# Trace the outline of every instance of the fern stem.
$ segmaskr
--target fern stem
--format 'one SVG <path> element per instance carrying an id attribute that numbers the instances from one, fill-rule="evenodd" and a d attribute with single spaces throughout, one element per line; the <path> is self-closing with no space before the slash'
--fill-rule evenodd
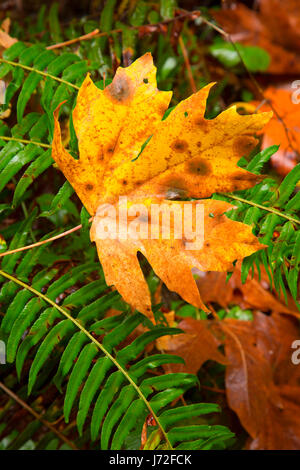
<path id="1" fill-rule="evenodd" d="M 4 271 L 0 270 L 0 275 L 14 282 L 24 288 L 30 291 L 37 296 L 54 307 L 80 329 L 112 362 L 126 378 L 129 383 L 130 383 L 144 403 L 152 415 L 160 430 L 165 439 L 169 449 L 174 450 L 169 440 L 166 432 L 162 426 L 160 422 L 158 417 L 152 408 L 150 404 L 137 385 L 127 372 L 118 362 L 106 349 L 100 342 L 89 333 L 79 321 L 71 316 L 65 309 L 58 305 L 52 300 L 45 295 L 38 291 L 36 289 Z"/>
<path id="2" fill-rule="evenodd" d="M 292 222 L 300 225 L 300 221 L 297 219 L 289 215 L 285 214 L 284 214 L 278 210 L 272 207 L 268 207 L 254 202 L 250 200 L 247 200 L 238 196 L 237 196 L 230 194 L 220 193 L 220 195 L 239 201 L 259 208 L 275 214 Z"/>
<path id="3" fill-rule="evenodd" d="M 17 142 L 25 144 L 32 144 L 40 146 L 46 148 L 51 149 L 52 147 L 51 145 L 29 140 L 16 138 L 14 137 L 0 136 L 0 140 L 11 141 Z M 1 62 L 1 58 L 0 60 Z"/>
<path id="4" fill-rule="evenodd" d="M 2 62 L 13 66 L 22 68 L 27 71 L 34 72 L 43 76 L 43 77 L 50 78 L 66 85 L 72 87 L 77 90 L 79 90 L 79 87 L 73 84 L 72 83 L 50 74 L 46 72 L 43 72 L 32 67 L 28 66 L 15 62 L 0 58 L 0 62 Z"/>
<path id="5" fill-rule="evenodd" d="M 78 450 L 78 449 L 73 442 L 72 442 L 67 438 L 53 426 L 54 425 L 46 420 L 41 416 L 25 402 L 17 395 L 3 384 L 4 383 L 0 382 L 0 387 L 4 392 L 25 409 L 39 421 L 42 423 L 55 434 L 59 437 L 59 439 L 63 441 L 74 450 Z"/>

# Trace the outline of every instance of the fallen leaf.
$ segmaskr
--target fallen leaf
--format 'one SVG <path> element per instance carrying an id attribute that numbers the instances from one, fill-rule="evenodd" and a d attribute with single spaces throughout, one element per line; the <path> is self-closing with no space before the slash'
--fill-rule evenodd
<path id="1" fill-rule="evenodd" d="M 185 364 L 172 364 L 167 367 L 173 372 L 184 372 L 196 374 L 204 363 L 208 360 L 213 360 L 224 365 L 228 363 L 225 356 L 218 349 L 221 343 L 213 333 L 214 322 L 209 320 L 196 320 L 192 318 L 186 318 L 179 323 L 177 327 L 183 330 L 185 334 L 167 337 L 167 344 L 165 345 L 164 352 L 179 355 L 185 360 Z"/>
<path id="2" fill-rule="evenodd" d="M 205 120 L 206 99 L 212 84 L 207 86 L 180 103 L 165 120 L 161 120 L 171 99 L 171 92 L 162 92 L 157 90 L 155 69 L 151 55 L 147 53 L 125 69 L 120 67 L 110 85 L 103 90 L 98 89 L 87 75 L 79 91 L 73 117 L 74 126 L 78 138 L 80 157 L 77 161 L 63 148 L 58 120 L 59 107 L 55 112 L 55 129 L 52 147 L 52 156 L 76 191 L 86 208 L 94 218 L 91 230 L 91 239 L 96 242 L 98 253 L 108 285 L 114 284 L 125 300 L 141 312 L 152 317 L 150 294 L 137 258 L 137 253 L 141 252 L 148 260 L 155 272 L 171 290 L 181 295 L 184 300 L 200 308 L 207 310 L 200 297 L 191 270 L 194 266 L 201 270 L 225 271 L 231 268 L 234 260 L 244 258 L 263 247 L 252 233 L 251 227 L 229 219 L 223 214 L 233 206 L 221 201 L 206 199 L 201 201 L 205 229 L 203 246 L 188 250 L 188 243 L 195 241 L 195 217 L 188 216 L 193 234 L 187 238 L 177 238 L 173 225 L 168 237 L 162 237 L 163 224 L 160 219 L 155 223 L 152 217 L 139 220 L 139 235 L 135 238 L 131 235 L 126 239 L 119 233 L 113 238 L 114 223 L 119 223 L 124 212 L 128 215 L 133 205 L 149 210 L 153 204 L 161 204 L 163 214 L 184 213 L 185 205 L 189 206 L 190 214 L 195 214 L 199 201 L 176 201 L 172 199 L 207 198 L 215 192 L 250 188 L 262 178 L 238 167 L 236 162 L 255 147 L 257 140 L 251 135 L 260 131 L 270 118 L 273 113 L 264 113 L 247 116 L 238 115 L 235 106 L 228 109 L 212 120 Z M 141 236 L 149 226 L 157 230 L 158 237 Z M 99 232 L 105 224 L 109 238 L 104 238 Z M 136 223 L 137 218 L 135 214 L 128 216 L 128 221 Z M 141 147 L 150 136 L 151 138 L 140 155 Z"/>
<path id="3" fill-rule="evenodd" d="M 274 115 L 264 129 L 263 134 L 262 147 L 263 149 L 275 144 L 280 144 L 280 148 L 271 158 L 272 164 L 279 174 L 283 176 L 290 172 L 300 160 L 300 103 L 297 104 L 293 98 L 293 94 L 295 90 L 274 87 L 270 86 L 264 93 L 265 97 L 271 102 L 273 107 L 277 112 L 281 119 Z M 267 103 L 259 108 L 263 111 L 268 111 L 271 109 L 269 104 Z M 261 104 L 257 101 L 251 103 L 255 108 Z"/>
<path id="4" fill-rule="evenodd" d="M 291 296 L 288 296 L 288 305 L 286 305 L 284 297 L 278 298 L 278 293 L 270 291 L 270 282 L 267 274 L 263 266 L 260 267 L 261 275 L 260 279 L 256 268 L 253 277 L 249 275 L 245 283 L 242 283 L 241 274 L 241 262 L 237 263 L 229 280 L 226 282 L 227 273 L 213 272 L 203 272 L 197 271 L 197 285 L 202 299 L 204 303 L 209 303 L 214 302 L 225 308 L 231 305 L 238 305 L 243 309 L 255 309 L 264 312 L 273 312 L 289 314 L 293 315 L 299 318 L 300 314 Z"/>
<path id="5" fill-rule="evenodd" d="M 252 438 L 249 444 L 249 449 L 272 450 L 291 450 L 300 448 L 300 367 L 292 364 L 291 359 L 292 351 L 291 346 L 293 341 L 299 337 L 299 329 L 297 321 L 289 317 L 283 317 L 277 314 L 267 316 L 261 313 L 256 313 L 253 321 L 225 320 L 222 325 L 226 336 L 225 346 L 226 356 L 230 363 L 226 369 L 226 393 L 229 406 L 236 412 L 243 426 Z"/>
<path id="6" fill-rule="evenodd" d="M 11 22 L 10 18 L 6 18 L 1 24 L 0 29 L 0 46 L 6 49 L 10 47 L 19 40 L 10 36 L 9 33 L 10 26 Z"/>
<path id="7" fill-rule="evenodd" d="M 299 2 L 296 0 L 286 0 L 283 2 L 279 0 L 258 0 L 259 7 L 258 11 L 254 11 L 238 1 L 233 8 L 225 8 L 219 11 L 211 11 L 211 13 L 225 31 L 231 35 L 232 40 L 244 44 L 258 46 L 267 51 L 271 57 L 271 61 L 267 71 L 273 74 L 295 74 L 300 72 L 300 19 Z"/>

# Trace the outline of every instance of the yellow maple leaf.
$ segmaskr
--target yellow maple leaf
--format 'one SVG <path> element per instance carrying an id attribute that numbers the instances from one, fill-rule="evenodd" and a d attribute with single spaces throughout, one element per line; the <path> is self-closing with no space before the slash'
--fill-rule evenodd
<path id="1" fill-rule="evenodd" d="M 223 192 L 249 188 L 262 178 L 238 167 L 237 162 L 243 156 L 249 154 L 256 144 L 253 134 L 261 130 L 271 117 L 273 113 L 264 113 L 247 116 L 238 115 L 235 106 L 228 109 L 211 121 L 204 118 L 207 97 L 212 83 L 179 104 L 163 122 L 162 118 L 169 104 L 172 93 L 158 91 L 156 81 L 156 69 L 153 64 L 151 54 L 147 53 L 127 68 L 119 67 L 111 84 L 103 90 L 98 89 L 87 75 L 79 91 L 73 115 L 73 121 L 78 140 L 80 157 L 77 161 L 63 148 L 58 118 L 59 108 L 54 112 L 55 126 L 52 148 L 52 156 L 76 191 L 88 211 L 94 216 L 91 232 L 91 240 L 96 242 L 98 253 L 108 285 L 115 285 L 125 300 L 142 313 L 152 317 L 150 294 L 136 254 L 140 251 L 148 260 L 156 273 L 165 283 L 169 289 L 178 293 L 188 302 L 200 308 L 207 310 L 201 299 L 192 274 L 193 266 L 201 270 L 225 271 L 231 268 L 234 260 L 243 258 L 262 248 L 249 226 L 229 219 L 223 214 L 233 206 L 225 202 L 207 199 L 199 201 L 177 201 L 189 198 L 207 198 L 214 192 Z M 120 219 L 125 208 L 128 213 L 126 224 L 135 223 L 137 236 L 109 236 Z M 174 224 L 176 213 L 182 223 L 189 218 L 191 238 L 179 237 Z M 193 215 L 201 203 L 202 244 L 191 248 L 190 243 L 196 240 L 198 222 Z M 160 215 L 155 221 L 150 208 L 160 204 Z M 172 221 L 168 237 L 163 237 L 163 228 Z M 139 218 L 137 229 L 136 214 L 129 212 L 138 206 Z M 107 238 L 103 236 L 103 222 L 106 226 Z M 142 152 L 140 147 L 151 137 Z M 149 223 L 157 236 L 150 234 Z M 187 205 L 190 210 L 186 216 Z M 147 213 L 142 215 L 144 207 Z"/>

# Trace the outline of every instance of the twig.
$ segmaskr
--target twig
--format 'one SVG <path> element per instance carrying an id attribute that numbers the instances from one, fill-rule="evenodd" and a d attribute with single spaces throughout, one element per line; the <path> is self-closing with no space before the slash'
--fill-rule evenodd
<path id="1" fill-rule="evenodd" d="M 74 450 L 78 450 L 78 449 L 73 442 L 72 442 L 55 428 L 55 427 L 34 410 L 16 394 L 5 386 L 1 381 L 0 383 L 0 388 L 8 395 L 20 405 L 25 409 L 38 420 L 46 426 L 54 433 L 59 437 L 59 439 L 63 441 Z"/>
<path id="2" fill-rule="evenodd" d="M 25 246 L 12 250 L 7 251 L 3 253 L 0 253 L 0 257 L 4 257 L 4 256 L 27 250 L 33 248 L 40 246 L 46 243 L 54 241 L 76 231 L 81 229 L 82 228 L 82 224 L 80 224 L 62 233 L 45 240 L 40 241 L 30 245 Z M 93 219 L 91 218 L 88 220 L 90 221 Z"/>
<path id="3" fill-rule="evenodd" d="M 184 42 L 182 38 L 182 36 L 180 36 L 179 39 L 179 43 L 185 63 L 189 80 L 192 92 L 195 93 L 196 93 L 197 90 L 193 75 L 189 59 L 188 53 L 185 47 Z"/>
<path id="4" fill-rule="evenodd" d="M 91 32 L 87 34 L 81 36 L 67 41 L 51 45 L 46 48 L 46 49 L 51 50 L 71 45 L 75 43 L 90 39 L 92 38 L 99 33 L 99 29 L 96 29 Z"/>
<path id="5" fill-rule="evenodd" d="M 116 33 L 122 33 L 123 31 L 120 27 L 106 32 L 101 32 L 95 33 L 93 32 L 83 36 L 67 41 L 49 46 L 46 48 L 49 49 L 60 48 L 74 43 L 92 39 L 92 38 L 96 38 L 104 36 L 108 36 L 112 35 Z M 175 17 L 156 23 L 137 26 L 128 26 L 128 30 L 137 30 L 148 27 L 148 26 L 152 28 L 158 27 L 161 25 L 166 25 L 175 21 L 189 18 L 193 19 L 200 16 L 201 12 L 196 10 L 191 12 L 186 12 Z"/>
<path id="6" fill-rule="evenodd" d="M 222 394 L 226 394 L 226 391 L 223 389 L 218 388 L 214 387 L 212 387 L 201 384 L 201 388 L 207 390 L 217 393 Z"/>

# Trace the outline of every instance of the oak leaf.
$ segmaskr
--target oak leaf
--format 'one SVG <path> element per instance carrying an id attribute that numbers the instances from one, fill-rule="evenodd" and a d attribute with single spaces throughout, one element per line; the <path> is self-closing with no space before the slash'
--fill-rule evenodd
<path id="1" fill-rule="evenodd" d="M 58 118 L 59 108 L 54 112 L 55 128 L 52 149 L 52 156 L 76 191 L 86 208 L 94 218 L 91 230 L 91 239 L 96 242 L 98 253 L 108 285 L 114 284 L 125 300 L 142 313 L 151 316 L 151 298 L 137 256 L 140 251 L 148 260 L 156 273 L 172 291 L 176 291 L 186 301 L 200 308 L 207 310 L 201 299 L 191 271 L 193 267 L 203 270 L 225 271 L 231 268 L 233 261 L 249 255 L 263 247 L 252 233 L 251 227 L 228 219 L 224 213 L 233 206 L 222 201 L 206 199 L 201 202 L 204 213 L 204 244 L 200 249 L 187 250 L 187 244 L 194 239 L 176 238 L 174 228 L 171 228 L 169 239 L 161 237 L 161 229 L 157 239 L 141 237 L 124 239 L 120 236 L 104 239 L 99 236 L 99 227 L 108 219 L 104 209 L 113 207 L 115 211 L 107 228 L 109 234 L 115 222 L 114 215 L 119 223 L 121 216 L 121 208 L 129 211 L 133 203 L 148 208 L 152 205 L 163 202 L 164 211 L 169 212 L 183 211 L 185 203 L 195 210 L 198 201 L 183 202 L 176 199 L 207 198 L 217 191 L 231 191 L 252 187 L 261 178 L 236 166 L 239 159 L 250 152 L 256 144 L 253 134 L 258 133 L 271 117 L 271 113 L 246 116 L 239 115 L 235 107 L 231 107 L 212 120 L 205 119 L 206 100 L 212 84 L 205 87 L 177 105 L 165 120 L 161 121 L 171 99 L 171 92 L 158 91 L 156 81 L 156 69 L 153 64 L 151 54 L 147 53 L 127 68 L 119 67 L 111 84 L 103 90 L 98 89 L 87 75 L 79 91 L 73 115 L 73 121 L 78 140 L 80 157 L 77 161 L 63 148 Z M 147 226 L 155 223 L 147 218 L 139 223 Z M 142 152 L 140 147 L 151 137 Z M 120 206 L 121 195 L 127 200 Z M 163 223 L 159 220 L 157 228 L 162 229 Z M 194 230 L 196 222 L 194 217 L 191 222 Z"/>

